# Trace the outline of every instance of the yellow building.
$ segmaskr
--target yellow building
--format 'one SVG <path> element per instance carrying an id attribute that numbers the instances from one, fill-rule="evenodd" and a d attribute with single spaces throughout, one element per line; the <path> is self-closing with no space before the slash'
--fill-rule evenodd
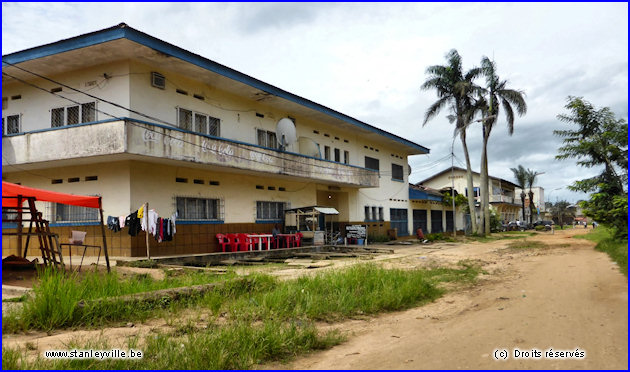
<path id="1" fill-rule="evenodd" d="M 284 209 L 315 205 L 335 207 L 339 212 L 337 224 L 368 223 L 370 233 L 385 234 L 393 214 L 397 222 L 411 230 L 407 156 L 429 153 L 427 148 L 158 39 L 122 24 L 114 27 L 3 56 L 3 170 L 3 180 L 37 188 L 77 194 L 102 196 L 105 216 L 127 216 L 146 203 L 163 218 L 179 212 L 173 240 L 159 243 L 151 238 L 151 250 L 154 255 L 200 253 L 218 251 L 216 233 L 249 232 L 270 232 L 274 223 L 282 222 Z M 42 204 L 38 206 L 62 238 L 79 225 L 96 244 L 100 230 L 95 213 L 76 207 Z M 125 230 L 107 233 L 111 256 L 139 256 L 145 253 L 144 235 L 130 236 Z M 281 149 L 276 128 L 280 120 L 297 134 Z M 14 243 L 3 238 L 3 255 L 14 253 Z"/>

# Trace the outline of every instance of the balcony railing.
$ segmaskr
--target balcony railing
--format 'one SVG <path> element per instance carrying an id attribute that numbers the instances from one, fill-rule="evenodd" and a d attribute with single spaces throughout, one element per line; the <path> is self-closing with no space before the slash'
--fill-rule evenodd
<path id="1" fill-rule="evenodd" d="M 490 195 L 490 202 L 500 202 L 505 203 L 514 204 L 514 197 L 502 195 Z"/>
<path id="2" fill-rule="evenodd" d="M 118 157 L 127 159 L 132 158 L 142 159 L 151 158 L 174 160 L 223 167 L 227 173 L 230 168 L 255 172 L 259 172 L 359 187 L 378 187 L 379 181 L 378 172 L 355 166 L 320 159 L 294 153 L 278 151 L 241 142 L 183 131 L 178 128 L 124 118 L 94 123 L 48 129 L 3 137 L 3 166 L 10 165 L 36 164 L 46 162 L 80 160 L 98 162 L 97 156 L 108 156 L 113 161 Z M 49 163 L 41 167 L 53 167 L 55 163 Z"/>

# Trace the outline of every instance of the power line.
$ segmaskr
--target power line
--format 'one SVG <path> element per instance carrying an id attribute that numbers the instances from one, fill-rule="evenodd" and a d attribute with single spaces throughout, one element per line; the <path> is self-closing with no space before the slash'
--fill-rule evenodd
<path id="1" fill-rule="evenodd" d="M 159 121 L 171 127 L 177 128 L 177 126 L 167 121 L 150 116 L 135 110 L 130 109 L 118 104 L 84 92 L 78 89 L 74 88 L 50 78 L 9 63 L 3 62 L 4 63 L 41 78 L 72 90 L 76 92 L 81 93 L 100 102 L 104 102 L 150 119 Z M 260 151 L 248 148 L 236 143 L 231 143 L 236 147 L 250 151 L 279 159 L 284 161 L 288 160 L 296 164 L 311 166 L 334 171 L 338 170 L 337 168 L 314 164 L 310 164 L 293 159 L 287 159 L 281 156 Z M 249 158 L 239 157 L 241 156 L 230 155 L 231 157 L 257 163 L 274 166 L 280 169 L 286 169 L 307 175 L 312 174 L 320 174 L 325 175 L 330 174 L 327 172 L 317 172 L 309 171 L 297 168 L 288 168 L 285 166 L 271 164 Z M 59 95 L 35 84 L 23 80 L 5 72 L 3 74 L 27 85 L 77 104 L 82 104 L 70 98 Z M 191 145 L 195 147 L 203 148 L 196 144 L 170 135 L 159 132 L 152 128 L 147 128 L 134 122 L 128 121 L 129 124 L 136 126 Z M 121 119 L 116 116 L 99 109 L 94 110 L 116 119 Z M 350 171 L 353 173 L 363 172 L 363 169 L 356 170 L 352 169 Z M 380 172 L 379 174 L 387 175 L 387 172 Z"/>

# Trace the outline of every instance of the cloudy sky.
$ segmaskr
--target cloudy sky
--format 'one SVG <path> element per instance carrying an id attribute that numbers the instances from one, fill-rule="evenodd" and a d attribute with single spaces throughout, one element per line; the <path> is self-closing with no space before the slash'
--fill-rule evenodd
<path id="1" fill-rule="evenodd" d="M 610 107 L 620 119 L 628 117 L 628 3 L 342 3 L 2 3 L 2 54 L 9 53 L 112 26 L 124 22 L 132 27 L 276 86 L 411 140 L 431 149 L 430 155 L 411 157 L 411 182 L 418 182 L 451 165 L 452 127 L 445 118 L 447 111 L 422 127 L 424 112 L 437 98 L 434 91 L 419 91 L 428 66 L 445 63 L 445 54 L 454 47 L 462 54 L 465 69 L 478 65 L 483 55 L 495 59 L 500 77 L 508 80 L 511 87 L 525 92 L 528 105 L 528 115 L 516 119 L 514 136 L 507 136 L 504 117 L 500 118 L 490 140 L 489 167 L 491 175 L 514 181 L 510 168 L 519 165 L 544 173 L 538 177 L 537 184 L 545 188 L 547 199 L 575 201 L 587 196 L 566 190 L 565 186 L 597 172 L 576 166 L 574 161 L 554 161 L 560 142 L 551 132 L 568 126 L 556 120 L 556 115 L 563 112 L 568 96 L 581 96 L 598 107 Z M 479 171 L 480 145 L 480 128 L 473 126 L 468 135 L 473 169 Z M 460 142 L 455 141 L 455 166 L 465 166 Z"/>

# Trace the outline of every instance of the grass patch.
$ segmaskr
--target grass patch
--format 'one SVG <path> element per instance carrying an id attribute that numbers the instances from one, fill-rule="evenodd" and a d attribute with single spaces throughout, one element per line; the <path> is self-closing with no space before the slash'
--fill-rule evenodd
<path id="1" fill-rule="evenodd" d="M 344 341 L 344 335 L 335 331 L 319 334 L 313 322 L 317 320 L 330 321 L 388 311 L 402 310 L 439 298 L 445 291 L 440 284 L 448 282 L 473 282 L 481 269 L 474 262 L 464 261 L 457 267 L 408 270 L 385 269 L 374 264 L 363 264 L 336 271 L 325 271 L 311 277 L 307 276 L 288 281 L 282 281 L 269 275 L 259 273 L 227 281 L 213 290 L 182 305 L 208 309 L 213 313 L 206 329 L 200 329 L 194 321 L 174 327 L 173 332 L 147 336 L 142 344 L 143 360 L 44 360 L 41 355 L 28 360 L 22 354 L 27 351 L 3 348 L 3 369 L 247 369 L 255 365 L 272 361 L 282 361 L 312 350 L 328 348 Z M 76 306 L 76 299 L 85 296 L 83 282 L 95 284 L 91 281 L 75 281 L 52 273 L 43 273 L 42 282 L 33 299 L 33 308 L 25 308 L 25 314 L 37 314 L 38 323 L 32 318 L 27 328 L 51 329 L 55 327 L 88 324 L 107 313 L 111 320 L 137 316 L 138 311 L 150 311 L 127 305 L 120 305 L 123 310 L 104 308 L 88 311 Z M 95 341 L 82 345 L 68 345 L 68 349 L 111 349 L 106 343 Z M 44 294 L 44 289 L 65 297 L 58 301 Z M 168 308 L 171 320 L 179 308 Z M 138 341 L 136 336 L 133 348 L 137 350 Z"/>
<path id="2" fill-rule="evenodd" d="M 532 249 L 542 249 L 550 247 L 546 244 L 538 241 L 531 241 L 523 239 L 519 241 L 513 242 L 507 245 L 507 249 L 515 250 Z"/>
<path id="3" fill-rule="evenodd" d="M 33 288 L 32 295 L 27 297 L 21 311 L 13 311 L 3 315 L 3 332 L 14 332 L 32 329 L 38 329 L 47 331 L 57 328 L 80 326 L 99 326 L 116 320 L 146 319 L 152 311 L 161 308 L 169 308 L 170 302 L 143 304 L 126 304 L 122 302 L 95 303 L 83 306 L 78 305 L 80 301 L 119 296 L 162 289 L 210 283 L 226 279 L 226 276 L 203 272 L 192 272 L 176 276 L 168 276 L 163 280 L 154 280 L 150 275 L 144 274 L 135 275 L 127 279 L 120 278 L 116 272 L 108 273 L 89 273 L 81 278 L 75 273 L 67 274 L 47 267 L 39 273 L 39 281 Z"/>
<path id="4" fill-rule="evenodd" d="M 243 322 L 235 322 L 219 327 L 215 327 L 177 337 L 167 333 L 146 336 L 142 348 L 143 358 L 139 360 L 93 359 L 61 359 L 55 360 L 45 359 L 40 355 L 28 362 L 17 349 L 3 348 L 3 369 L 134 369 L 166 370 L 183 369 L 210 370 L 247 369 L 254 365 L 272 361 L 287 360 L 299 354 L 314 350 L 329 348 L 343 341 L 344 337 L 334 330 L 320 335 L 312 324 L 284 323 L 272 320 L 268 320 L 259 324 L 253 325 Z M 76 349 L 81 350 L 89 349 L 110 350 L 111 346 L 102 339 L 80 345 L 74 342 L 69 345 L 68 350 Z M 139 350 L 137 338 L 127 342 L 127 347 Z"/>
<path id="5" fill-rule="evenodd" d="M 466 237 L 466 240 L 482 242 L 482 243 L 495 241 L 499 240 L 503 240 L 520 239 L 536 235 L 536 232 L 516 231 L 505 231 L 507 232 L 493 233 L 488 236 L 478 236 L 472 235 Z"/>
<path id="6" fill-rule="evenodd" d="M 613 261 L 617 263 L 621 272 L 627 276 L 628 274 L 628 263 L 627 259 L 628 253 L 628 244 L 627 240 L 619 240 L 615 239 L 611 231 L 603 226 L 600 226 L 587 234 L 575 236 L 573 238 L 585 239 L 598 243 L 595 247 L 596 250 L 607 253 Z"/>
<path id="7" fill-rule="evenodd" d="M 478 266 L 462 264 L 459 268 L 452 269 L 446 268 L 407 270 L 384 269 L 374 264 L 361 264 L 337 271 L 326 271 L 312 277 L 303 277 L 289 281 L 280 281 L 265 275 L 252 275 L 248 279 L 259 284 L 247 285 L 243 282 L 233 282 L 230 289 L 223 289 L 208 293 L 203 300 L 204 304 L 216 313 L 226 313 L 230 318 L 244 319 L 251 321 L 270 318 L 277 319 L 295 319 L 332 321 L 354 316 L 406 309 L 436 299 L 445 292 L 437 284 L 448 281 L 473 281 L 479 272 Z M 235 299 L 231 301 L 224 301 L 229 296 Z"/>

